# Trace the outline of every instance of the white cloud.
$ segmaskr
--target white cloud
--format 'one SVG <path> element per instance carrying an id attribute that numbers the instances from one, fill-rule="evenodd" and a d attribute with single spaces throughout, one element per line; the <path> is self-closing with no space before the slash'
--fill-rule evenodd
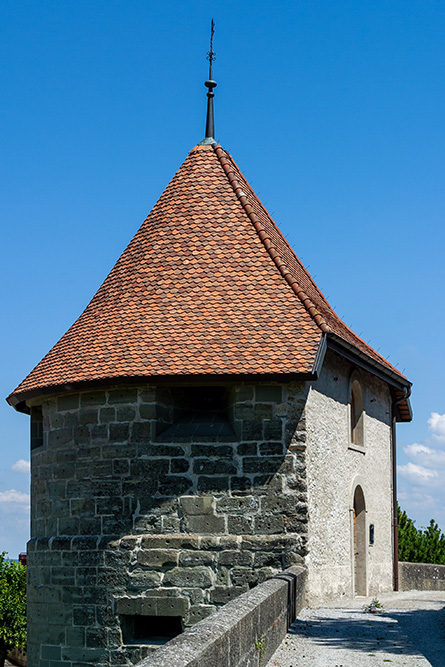
<path id="1" fill-rule="evenodd" d="M 434 450 L 421 444 L 414 443 L 414 444 L 404 447 L 404 451 L 406 456 L 410 456 L 427 455 L 433 454 Z"/>
<path id="2" fill-rule="evenodd" d="M 432 412 L 428 421 L 428 425 L 431 432 L 434 438 L 442 442 L 445 442 L 445 414 L 440 414 L 436 412 Z"/>
<path id="3" fill-rule="evenodd" d="M 402 448 L 407 458 L 412 459 L 421 465 L 424 465 L 428 467 L 432 466 L 441 468 L 445 468 L 445 452 L 440 450 L 435 449 L 419 444 L 415 443 Z"/>
<path id="4" fill-rule="evenodd" d="M 19 505 L 21 508 L 28 509 L 30 504 L 30 498 L 29 494 L 15 490 L 16 489 L 12 489 L 0 492 L 0 504 L 3 506 L 2 509 L 6 509 L 8 511 L 7 507 L 11 507 L 15 512 Z"/>
<path id="5" fill-rule="evenodd" d="M 427 483 L 434 478 L 438 478 L 439 476 L 437 470 L 432 470 L 411 462 L 406 463 L 408 464 L 396 466 L 400 475 L 407 478 L 411 479 L 415 483 Z"/>
<path id="6" fill-rule="evenodd" d="M 30 472 L 30 461 L 29 461 L 22 459 L 18 459 L 11 467 L 11 469 L 17 472 L 24 473 L 26 474 Z"/>

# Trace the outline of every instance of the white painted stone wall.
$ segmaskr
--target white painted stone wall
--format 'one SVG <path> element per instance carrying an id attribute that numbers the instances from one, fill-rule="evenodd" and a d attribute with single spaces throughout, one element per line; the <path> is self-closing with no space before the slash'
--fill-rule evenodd
<path id="1" fill-rule="evenodd" d="M 366 550 L 367 590 L 368 596 L 392 588 L 392 473 L 391 450 L 391 398 L 387 384 L 363 370 L 358 373 L 363 393 L 364 409 L 364 451 L 351 448 L 349 430 L 349 401 L 351 377 L 353 366 L 332 351 L 328 350 L 320 377 L 310 388 L 306 408 L 307 446 L 306 450 L 309 522 L 307 567 L 308 571 L 307 589 L 309 604 L 343 596 L 352 596 L 354 592 L 352 519 L 353 497 L 357 483 L 363 488 L 366 505 Z M 369 544 L 369 524 L 375 525 L 375 543 Z"/>

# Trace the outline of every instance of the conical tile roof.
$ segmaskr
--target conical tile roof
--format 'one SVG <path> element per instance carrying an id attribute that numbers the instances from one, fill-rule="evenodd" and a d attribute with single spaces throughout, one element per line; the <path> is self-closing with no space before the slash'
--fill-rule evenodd
<path id="1" fill-rule="evenodd" d="M 355 334 L 337 317 L 244 178 L 230 155 L 217 145 L 198 145 L 190 153 L 88 306 L 69 330 L 7 399 L 15 405 L 26 398 L 80 383 L 107 382 L 124 378 L 141 378 L 197 376 L 257 375 L 262 376 L 312 374 L 324 333 L 337 336 L 361 354 L 401 377 L 399 372 Z"/>

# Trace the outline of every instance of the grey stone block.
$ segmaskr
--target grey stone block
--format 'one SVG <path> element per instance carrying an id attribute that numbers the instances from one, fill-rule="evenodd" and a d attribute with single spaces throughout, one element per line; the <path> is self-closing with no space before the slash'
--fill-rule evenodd
<path id="1" fill-rule="evenodd" d="M 156 404 L 152 403 L 153 404 L 141 404 L 139 407 L 140 416 L 142 419 L 151 420 L 156 418 Z"/>
<path id="2" fill-rule="evenodd" d="M 271 442 L 261 443 L 259 449 L 261 456 L 279 456 L 284 455 L 285 451 L 285 447 L 283 441 L 269 441 Z"/>
<path id="3" fill-rule="evenodd" d="M 223 477 L 217 476 L 199 476 L 197 484 L 197 491 L 210 491 L 219 492 L 228 490 L 230 481 L 229 482 L 230 478 L 227 476 Z"/>
<path id="4" fill-rule="evenodd" d="M 62 428 L 50 431 L 48 435 L 48 443 L 49 447 L 54 447 L 64 445 L 73 442 L 74 433 L 72 428 Z"/>
<path id="5" fill-rule="evenodd" d="M 251 420 L 245 419 L 242 423 L 242 439 L 248 441 L 257 440 L 261 440 L 263 437 L 263 425 L 262 421 Z"/>
<path id="6" fill-rule="evenodd" d="M 251 589 L 258 583 L 259 577 L 258 571 L 256 571 L 252 568 L 242 567 L 237 566 L 232 568 L 230 572 L 231 584 L 236 587 L 237 586 L 245 586 L 246 583 Z"/>
<path id="7" fill-rule="evenodd" d="M 41 658 L 49 660 L 61 660 L 61 646 L 55 646 L 43 644 L 41 646 Z"/>
<path id="8" fill-rule="evenodd" d="M 127 404 L 136 403 L 138 399 L 137 390 L 136 388 L 120 388 L 122 389 L 112 390 L 108 392 L 108 405 Z"/>
<path id="9" fill-rule="evenodd" d="M 240 385 L 235 388 L 235 400 L 240 402 L 250 400 L 252 400 L 254 396 L 254 390 L 252 386 L 244 385 Z"/>
<path id="10" fill-rule="evenodd" d="M 210 591 L 210 600 L 215 604 L 220 605 L 224 605 L 231 601 L 235 599 L 240 595 L 248 590 L 248 585 L 246 584 L 242 586 L 224 587 L 226 586 L 217 586 Z"/>
<path id="11" fill-rule="evenodd" d="M 128 581 L 129 585 L 129 591 L 131 588 L 140 589 L 138 588 L 146 589 L 150 589 L 159 587 L 162 579 L 162 573 L 157 571 L 147 571 L 140 568 L 136 568 L 129 575 Z"/>
<path id="12" fill-rule="evenodd" d="M 273 416 L 273 406 L 269 404 L 257 403 L 254 408 L 254 413 L 253 418 L 259 421 L 265 419 L 270 420 Z"/>
<path id="13" fill-rule="evenodd" d="M 62 647 L 62 660 L 66 665 L 66 662 L 79 662 L 97 666 L 101 663 L 106 664 L 107 657 L 106 650 L 101 648 L 93 648 L 71 647 Z"/>
<path id="14" fill-rule="evenodd" d="M 96 618 L 94 606 L 86 606 L 83 605 L 79 606 L 73 606 L 73 626 L 91 626 L 95 625 Z"/>
<path id="15" fill-rule="evenodd" d="M 192 625 L 206 618 L 212 614 L 217 608 L 216 606 L 212 605 L 194 605 L 190 608 L 188 624 Z"/>
<path id="16" fill-rule="evenodd" d="M 235 408 L 234 415 L 236 420 L 254 420 L 254 408 L 252 403 L 236 403 Z"/>
<path id="17" fill-rule="evenodd" d="M 106 395 L 104 391 L 93 391 L 89 392 L 83 393 L 80 396 L 80 403 L 82 407 L 86 407 L 101 406 L 106 403 Z"/>
<path id="18" fill-rule="evenodd" d="M 213 514 L 213 496 L 182 496 L 179 500 L 180 508 L 183 515 L 206 515 Z"/>
<path id="19" fill-rule="evenodd" d="M 166 573 L 163 580 L 163 586 L 176 586 L 180 587 L 197 586 L 204 588 L 208 588 L 212 586 L 212 574 L 210 569 L 206 567 L 189 567 L 185 568 L 180 567 L 172 569 Z"/>
<path id="20" fill-rule="evenodd" d="M 187 550 L 179 552 L 179 558 L 178 562 L 180 566 L 185 567 L 192 567 L 200 565 L 213 565 L 216 557 L 214 553 L 209 551 L 195 550 Z"/>
<path id="21" fill-rule="evenodd" d="M 255 393 L 256 401 L 261 402 L 266 402 L 281 403 L 282 399 L 282 386 L 264 385 L 260 385 L 255 388 Z"/>
<path id="22" fill-rule="evenodd" d="M 109 426 L 110 441 L 115 442 L 126 442 L 129 438 L 129 423 L 111 423 Z"/>
<path id="23" fill-rule="evenodd" d="M 85 627 L 69 627 L 69 625 L 66 629 L 66 644 L 70 646 L 76 646 L 81 647 L 85 646 Z"/>
<path id="24" fill-rule="evenodd" d="M 248 442 L 246 443 L 242 443 L 237 446 L 237 454 L 240 456 L 256 456 L 257 454 L 257 448 L 258 446 L 256 442 Z"/>
<path id="25" fill-rule="evenodd" d="M 282 420 L 278 419 L 273 419 L 269 420 L 264 420 L 264 440 L 274 440 L 276 441 L 281 439 L 283 435 L 283 424 Z"/>
<path id="26" fill-rule="evenodd" d="M 233 462 L 219 458 L 217 461 L 202 459 L 194 461 L 193 470 L 194 474 L 215 475 L 233 475 L 237 474 L 237 469 Z"/>
<path id="27" fill-rule="evenodd" d="M 141 542 L 142 548 L 147 549 L 165 548 L 180 549 L 199 549 L 199 538 L 195 535 L 179 534 L 177 535 L 173 535 L 165 536 L 161 535 L 145 536 L 142 537 Z"/>
<path id="28" fill-rule="evenodd" d="M 218 516 L 206 514 L 204 515 L 191 515 L 187 517 L 186 524 L 189 531 L 193 533 L 204 534 L 219 534 L 225 532 L 225 518 L 222 516 Z"/>
<path id="29" fill-rule="evenodd" d="M 172 597 L 156 598 L 156 612 L 158 616 L 179 616 L 184 617 L 188 613 L 189 607 L 189 602 L 188 598 L 176 596 L 178 597 Z"/>
<path id="30" fill-rule="evenodd" d="M 86 630 L 86 641 L 85 643 L 87 647 L 106 647 L 108 643 L 107 639 L 107 628 L 91 628 Z"/>
<path id="31" fill-rule="evenodd" d="M 178 496 L 189 491 L 193 486 L 192 480 L 187 477 L 183 476 L 166 475 L 159 484 L 158 490 L 161 495 L 170 496 Z M 169 461 L 166 461 L 167 466 Z"/>
<path id="32" fill-rule="evenodd" d="M 57 399 L 57 410 L 60 411 L 75 410 L 79 408 L 79 394 L 67 394 L 69 395 L 62 396 Z"/>
<path id="33" fill-rule="evenodd" d="M 95 445 L 99 445 L 103 443 L 108 443 L 108 428 L 106 424 L 93 424 L 89 426 L 90 430 L 92 443 Z"/>
<path id="34" fill-rule="evenodd" d="M 142 605 L 143 597 L 124 597 L 116 599 L 116 613 L 123 615 L 138 615 L 142 613 Z M 145 615 L 155 615 L 156 611 L 155 601 L 153 598 L 149 598 L 145 610 Z"/>
<path id="35" fill-rule="evenodd" d="M 247 551 L 226 550 L 221 552 L 218 556 L 218 565 L 236 566 L 235 565 L 241 566 L 241 565 L 245 566 L 252 565 L 253 555 Z"/>
<path id="36" fill-rule="evenodd" d="M 224 458 L 232 458 L 233 454 L 233 447 L 226 445 L 201 445 L 193 444 L 191 449 L 192 451 L 192 457 L 202 457 L 209 458 L 213 457 Z"/>
<path id="37" fill-rule="evenodd" d="M 160 443 L 158 442 L 154 443 L 148 442 L 139 443 L 137 451 L 139 456 L 152 457 L 184 457 L 184 448 L 180 446 Z"/>
<path id="38" fill-rule="evenodd" d="M 50 415 L 50 427 L 54 429 L 69 425 L 65 423 L 64 416 L 59 413 L 54 413 Z"/>
<path id="39" fill-rule="evenodd" d="M 170 463 L 170 472 L 173 473 L 184 473 L 188 471 L 190 466 L 190 462 L 188 459 L 182 458 L 180 459 L 172 459 Z"/>
<path id="40" fill-rule="evenodd" d="M 98 423 L 98 409 L 83 409 L 79 411 L 79 422 L 81 425 L 96 424 Z"/>
<path id="41" fill-rule="evenodd" d="M 261 516 L 255 516 L 255 532 L 259 533 L 268 534 L 273 534 L 282 533 L 284 530 L 284 517 L 281 515 Z"/>
<path id="42" fill-rule="evenodd" d="M 176 517 L 172 517 L 162 516 L 162 532 L 167 533 L 175 533 L 179 532 L 180 528 L 180 520 Z"/>
<path id="43" fill-rule="evenodd" d="M 254 521 L 253 516 L 245 516 L 228 516 L 227 520 L 228 524 L 228 532 L 237 535 L 242 535 L 249 534 L 253 533 L 254 529 Z"/>
<path id="44" fill-rule="evenodd" d="M 178 551 L 169 549 L 153 549 L 151 550 L 142 550 L 137 552 L 137 560 L 140 565 L 144 566 L 164 569 L 167 568 L 171 568 L 177 565 L 178 561 Z"/>
<path id="45" fill-rule="evenodd" d="M 112 470 L 113 474 L 118 475 L 128 475 L 130 471 L 130 463 L 128 459 L 116 459 L 112 461 Z"/>
<path id="46" fill-rule="evenodd" d="M 232 497 L 226 496 L 216 501 L 216 508 L 219 513 L 241 514 L 248 513 L 256 513 L 259 509 L 259 500 L 255 496 L 247 496 L 240 497 Z"/>
<path id="47" fill-rule="evenodd" d="M 113 407 L 105 407 L 100 409 L 99 414 L 99 421 L 103 424 L 107 424 L 107 423 L 116 421 L 116 409 Z"/>
<path id="48" fill-rule="evenodd" d="M 243 460 L 243 473 L 262 473 L 264 476 L 267 472 L 272 474 L 278 471 L 282 462 L 282 457 L 271 457 L 267 458 L 263 457 L 245 457 Z"/>
<path id="49" fill-rule="evenodd" d="M 117 407 L 116 412 L 116 418 L 118 422 L 130 422 L 134 420 L 136 415 L 136 410 L 131 407 Z"/>

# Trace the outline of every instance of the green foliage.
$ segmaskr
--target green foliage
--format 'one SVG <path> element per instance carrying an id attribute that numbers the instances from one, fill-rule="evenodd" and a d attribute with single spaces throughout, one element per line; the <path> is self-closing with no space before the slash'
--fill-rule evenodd
<path id="1" fill-rule="evenodd" d="M 405 511 L 401 511 L 400 507 L 397 505 L 398 522 L 399 561 L 412 562 L 441 564 L 445 565 L 445 536 L 441 531 L 437 523 L 433 519 L 427 528 L 416 528 L 415 522 L 408 517 Z"/>
<path id="2" fill-rule="evenodd" d="M 363 612 L 376 614 L 377 613 L 382 613 L 384 612 L 384 608 L 382 603 L 377 599 L 379 598 L 374 597 L 369 604 L 364 605 L 362 608 Z"/>
<path id="3" fill-rule="evenodd" d="M 4 551 L 0 556 L 0 665 L 2 665 L 7 651 L 16 648 L 26 651 L 26 567 L 20 563 L 8 560 Z"/>
<path id="4" fill-rule="evenodd" d="M 263 633 L 260 638 L 257 638 L 255 642 L 255 647 L 258 652 L 259 650 L 259 662 L 261 662 L 263 658 L 266 648 L 266 639 L 264 633 Z"/>

